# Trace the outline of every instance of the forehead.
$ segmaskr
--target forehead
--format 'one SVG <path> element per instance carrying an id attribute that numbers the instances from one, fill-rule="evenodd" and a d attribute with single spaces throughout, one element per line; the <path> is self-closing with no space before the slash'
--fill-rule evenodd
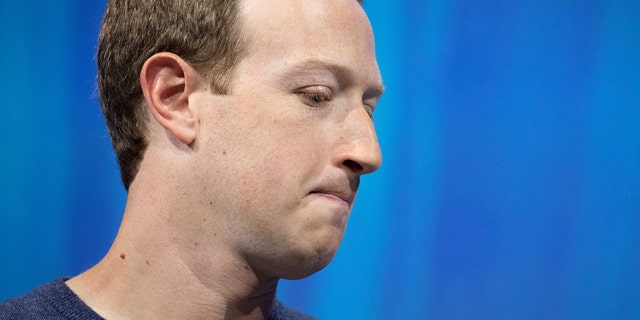
<path id="1" fill-rule="evenodd" d="M 240 7 L 240 18 L 247 57 L 252 58 L 263 65 L 276 64 L 283 66 L 292 66 L 308 60 L 322 61 L 345 68 L 350 68 L 374 78 L 379 76 L 375 55 L 372 30 L 363 8 L 357 0 L 242 0 Z"/>

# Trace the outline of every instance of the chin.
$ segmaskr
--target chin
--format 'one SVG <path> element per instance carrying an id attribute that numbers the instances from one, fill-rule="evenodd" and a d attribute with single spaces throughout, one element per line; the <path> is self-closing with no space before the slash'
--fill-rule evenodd
<path id="1" fill-rule="evenodd" d="M 341 243 L 344 233 L 343 229 L 333 227 L 329 227 L 321 230 L 317 230 L 302 232 L 297 232 L 292 236 L 288 236 L 286 240 L 281 238 L 278 240 L 272 239 L 252 248 L 246 248 L 247 252 L 251 252 L 247 258 L 249 263 L 255 271 L 265 278 L 278 278 L 291 280 L 295 280 L 305 278 L 325 268 L 333 259 Z"/>
<path id="2" fill-rule="evenodd" d="M 332 240 L 334 241 L 328 241 L 319 246 L 313 246 L 289 255 L 288 261 L 283 265 L 287 266 L 280 271 L 282 271 L 281 278 L 291 280 L 295 280 L 305 278 L 323 269 L 333 260 L 341 241 L 342 236 L 337 239 Z"/>
<path id="3" fill-rule="evenodd" d="M 281 270 L 284 271 L 280 277 L 281 278 L 289 280 L 297 280 L 305 278 L 310 276 L 319 271 L 323 269 L 330 263 L 333 258 L 333 254 L 331 257 L 327 258 L 325 257 L 317 259 L 310 259 L 306 261 L 296 263 L 286 270 Z"/>

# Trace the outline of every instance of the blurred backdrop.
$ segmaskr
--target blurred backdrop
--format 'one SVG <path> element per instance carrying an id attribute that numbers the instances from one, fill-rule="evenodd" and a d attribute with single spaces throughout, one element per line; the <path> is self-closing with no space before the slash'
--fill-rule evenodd
<path id="1" fill-rule="evenodd" d="M 640 2 L 636 1 L 520 1 L 364 0 L 376 34 L 378 56 L 387 91 L 374 116 L 384 154 L 383 168 L 364 179 L 342 248 L 329 268 L 303 281 L 283 281 L 278 295 L 284 302 L 323 319 L 640 319 Z M 97 100 L 94 59 L 97 35 L 105 1 L 66 0 L 62 1 L 0 0 L 0 87 L 2 106 L 0 125 L 0 300 L 29 291 L 32 287 L 63 275 L 75 275 L 96 263 L 108 249 L 119 224 L 126 197 Z"/>

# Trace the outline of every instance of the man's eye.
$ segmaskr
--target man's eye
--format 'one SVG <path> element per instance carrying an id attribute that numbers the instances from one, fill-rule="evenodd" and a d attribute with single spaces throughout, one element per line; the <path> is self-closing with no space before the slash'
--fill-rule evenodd
<path id="1" fill-rule="evenodd" d="M 321 86 L 314 86 L 312 87 L 304 88 L 297 93 L 301 98 L 303 102 L 311 106 L 320 106 L 325 103 L 331 101 L 333 98 L 332 90 L 330 88 Z"/>
<path id="2" fill-rule="evenodd" d="M 373 119 L 374 108 L 371 106 L 365 104 L 364 107 L 368 114 L 371 119 Z"/>

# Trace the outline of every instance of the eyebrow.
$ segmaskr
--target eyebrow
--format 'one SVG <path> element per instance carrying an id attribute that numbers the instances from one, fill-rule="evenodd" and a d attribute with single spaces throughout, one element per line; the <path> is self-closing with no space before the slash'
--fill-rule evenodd
<path id="1" fill-rule="evenodd" d="M 297 63 L 284 73 L 284 77 L 288 78 L 292 75 L 316 70 L 320 71 L 325 70 L 329 70 L 343 79 L 345 78 L 350 80 L 350 82 L 355 83 L 355 71 L 347 66 L 329 61 L 320 59 L 313 58 L 305 60 L 301 62 Z M 369 84 L 365 92 L 366 95 L 370 97 L 381 97 L 386 89 L 381 82 L 383 80 L 374 80 L 374 82 Z"/>
<path id="2" fill-rule="evenodd" d="M 367 90 L 367 95 L 372 97 L 379 98 L 383 95 L 386 89 L 383 84 L 379 84 L 375 85 L 370 89 Z"/>

